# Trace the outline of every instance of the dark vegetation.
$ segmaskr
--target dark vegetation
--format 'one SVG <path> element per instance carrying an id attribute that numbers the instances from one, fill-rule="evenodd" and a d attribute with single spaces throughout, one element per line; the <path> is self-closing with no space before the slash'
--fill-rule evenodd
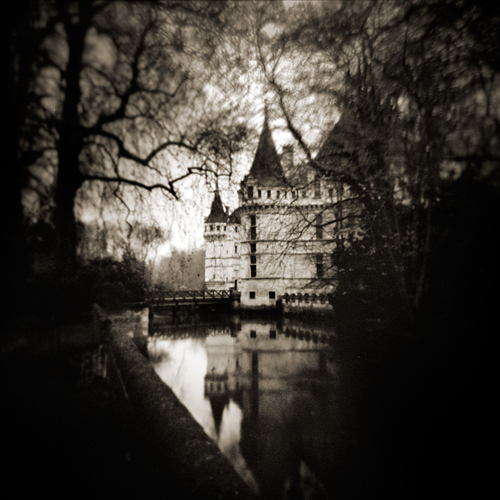
<path id="1" fill-rule="evenodd" d="M 428 255 L 428 279 L 417 314 L 406 308 L 394 283 L 396 278 L 391 272 L 392 266 L 388 256 L 383 250 L 373 253 L 370 238 L 351 242 L 348 249 L 339 245 L 334 256 L 339 264 L 339 291 L 334 297 L 334 304 L 341 320 L 354 321 L 377 320 L 386 326 L 394 323 L 395 328 L 409 329 L 422 335 L 441 335 L 433 329 L 426 332 L 426 325 L 434 323 L 442 325 L 442 335 L 467 318 L 469 323 L 477 321 L 483 324 L 492 317 L 498 295 L 495 291 L 495 283 L 500 275 L 497 256 L 500 249 L 497 226 L 500 219 L 500 187 L 495 180 L 472 180 L 465 172 L 463 177 L 442 187 L 440 201 L 433 208 L 431 250 Z M 412 268 L 409 264 L 407 268 L 410 273 Z"/>
<path id="2" fill-rule="evenodd" d="M 111 309 L 121 309 L 131 304 L 142 302 L 151 286 L 149 273 L 146 264 L 138 260 L 130 249 L 126 250 L 120 260 L 112 257 L 95 258 L 87 261 L 77 261 L 65 266 L 62 273 L 54 251 L 54 229 L 40 222 L 26 229 L 27 241 L 31 243 L 27 252 L 29 265 L 27 273 L 28 279 L 25 285 L 23 301 L 26 312 L 19 321 L 30 320 L 32 327 L 37 328 L 41 325 L 54 326 L 73 321 L 89 321 L 92 304 L 100 304 Z"/>
<path id="3" fill-rule="evenodd" d="M 447 185 L 433 214 L 433 251 L 429 258 L 429 281 L 417 316 L 401 314 L 402 308 L 393 289 L 372 270 L 377 265 L 383 268 L 385 262 L 371 259 L 346 260 L 346 270 L 341 285 L 348 293 L 336 297 L 337 307 L 346 307 L 339 318 L 339 358 L 354 376 L 348 383 L 347 405 L 360 400 L 359 425 L 362 433 L 361 444 L 355 455 L 346 460 L 346 468 L 333 479 L 333 491 L 343 498 L 362 498 L 376 491 L 383 492 L 386 498 L 420 498 L 427 496 L 484 495 L 489 487 L 483 475 L 490 467 L 488 449 L 493 427 L 491 394 L 495 390 L 492 360 L 498 294 L 495 289 L 500 273 L 497 256 L 500 250 L 497 227 L 500 219 L 500 194 L 498 184 L 469 178 L 465 177 Z M 378 322 L 369 321 L 376 316 Z"/>

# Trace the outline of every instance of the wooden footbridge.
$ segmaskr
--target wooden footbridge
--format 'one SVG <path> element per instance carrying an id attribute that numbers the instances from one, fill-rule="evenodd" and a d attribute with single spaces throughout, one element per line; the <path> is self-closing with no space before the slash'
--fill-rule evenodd
<path id="1" fill-rule="evenodd" d="M 230 304 L 233 302 L 239 302 L 241 293 L 233 289 L 231 290 L 221 290 L 171 291 L 164 291 L 156 292 L 148 299 L 148 305 L 156 307 L 183 305 L 197 305 Z"/>

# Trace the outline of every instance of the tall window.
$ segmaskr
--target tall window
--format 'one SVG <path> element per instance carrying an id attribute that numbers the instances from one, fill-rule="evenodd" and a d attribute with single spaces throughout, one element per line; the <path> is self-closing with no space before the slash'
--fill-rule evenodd
<path id="1" fill-rule="evenodd" d="M 271 198 L 271 190 L 268 190 L 267 193 L 267 198 Z"/>
<path id="2" fill-rule="evenodd" d="M 251 215 L 250 218 L 250 240 L 256 240 L 257 238 L 256 215 Z"/>
<path id="3" fill-rule="evenodd" d="M 257 272 L 256 257 L 255 255 L 251 255 L 250 260 L 250 265 L 251 277 L 253 278 L 257 276 Z"/>
<path id="4" fill-rule="evenodd" d="M 252 190 L 254 190 L 253 186 L 249 186 L 247 191 L 248 195 L 248 198 L 251 199 L 253 198 L 254 191 Z"/>
<path id="5" fill-rule="evenodd" d="M 319 239 L 323 239 L 323 228 L 322 226 L 323 222 L 322 216 L 323 215 L 319 214 L 316 219 L 316 238 Z"/>
<path id="6" fill-rule="evenodd" d="M 324 276 L 323 259 L 323 255 L 321 254 L 316 254 L 316 273 L 318 278 L 322 278 Z"/>
<path id="7" fill-rule="evenodd" d="M 256 243 L 251 243 L 250 246 L 250 252 L 252 253 L 256 253 Z"/>
<path id="8" fill-rule="evenodd" d="M 257 197 L 260 198 L 261 198 L 262 194 L 261 190 L 258 190 L 257 193 Z"/>

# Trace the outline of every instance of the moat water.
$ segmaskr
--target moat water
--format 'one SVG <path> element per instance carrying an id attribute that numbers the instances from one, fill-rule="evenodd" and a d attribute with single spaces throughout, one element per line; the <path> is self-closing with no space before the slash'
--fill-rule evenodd
<path id="1" fill-rule="evenodd" d="M 330 498 L 333 472 L 341 469 L 355 451 L 357 441 L 354 406 L 345 395 L 341 367 L 336 350 L 336 334 L 333 327 L 319 326 L 291 320 L 263 320 L 229 317 L 216 322 L 171 326 L 157 317 L 150 325 L 149 356 L 158 374 L 168 384 L 253 490 L 267 499 L 303 498 Z"/>

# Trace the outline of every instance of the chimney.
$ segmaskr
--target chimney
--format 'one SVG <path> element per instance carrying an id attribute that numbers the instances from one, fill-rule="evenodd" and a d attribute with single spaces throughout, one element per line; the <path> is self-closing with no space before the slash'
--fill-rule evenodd
<path id="1" fill-rule="evenodd" d="M 281 157 L 281 161 L 283 169 L 285 173 L 290 171 L 293 167 L 293 144 L 283 145 L 283 149 Z"/>

